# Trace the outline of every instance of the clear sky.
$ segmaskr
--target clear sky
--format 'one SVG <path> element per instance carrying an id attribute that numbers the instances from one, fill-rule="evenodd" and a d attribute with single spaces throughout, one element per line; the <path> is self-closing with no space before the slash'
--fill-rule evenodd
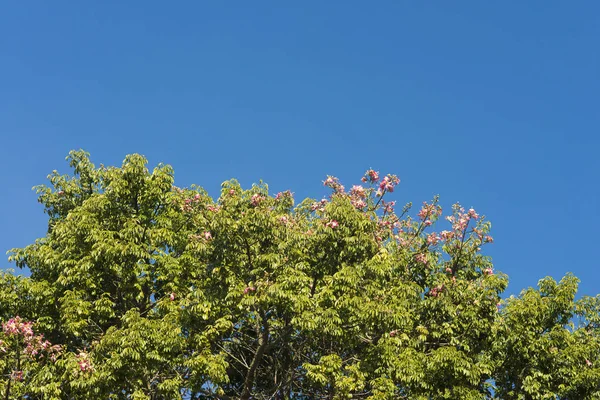
<path id="1" fill-rule="evenodd" d="M 152 167 L 160 161 L 174 165 L 177 185 L 200 184 L 215 195 L 222 181 L 235 176 L 246 186 L 263 178 L 274 190 L 291 189 L 299 197 L 320 197 L 324 192 L 321 182 L 327 174 L 337 175 L 347 184 L 356 183 L 368 167 L 399 175 L 403 179 L 394 199 L 419 204 L 439 193 L 445 207 L 458 200 L 492 220 L 495 243 L 488 249 L 497 269 L 510 275 L 509 292 L 514 293 L 548 275 L 559 278 L 569 270 L 582 279 L 581 294 L 599 293 L 600 263 L 598 255 L 600 148 L 600 3 L 596 1 L 431 1 L 327 1 L 292 2 L 112 1 L 81 2 L 53 1 L 4 2 L 0 15 L 0 250 L 23 246 L 44 235 L 46 219 L 30 187 L 42 183 L 53 169 L 69 172 L 64 159 L 70 149 L 84 148 L 97 164 L 118 165 L 128 152 L 146 154 Z"/>

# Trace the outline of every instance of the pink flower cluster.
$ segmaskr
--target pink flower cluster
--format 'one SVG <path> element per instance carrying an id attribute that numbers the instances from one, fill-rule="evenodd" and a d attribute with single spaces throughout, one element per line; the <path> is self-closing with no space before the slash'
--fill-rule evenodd
<path id="1" fill-rule="evenodd" d="M 420 263 L 423 264 L 427 264 L 428 262 L 426 255 L 422 253 L 419 253 L 415 255 L 415 260 Z"/>
<path id="2" fill-rule="evenodd" d="M 33 337 L 34 335 L 32 327 L 33 323 L 29 321 L 24 321 L 18 316 L 14 317 L 16 318 L 11 318 L 6 322 L 2 324 L 3 332 L 9 336 L 17 335 L 22 336 L 27 339 Z"/>
<path id="3" fill-rule="evenodd" d="M 92 372 L 93 370 L 93 366 L 91 360 L 89 356 L 90 355 L 85 352 L 82 351 L 76 356 L 78 365 L 80 371 L 85 373 L 88 372 Z"/>
<path id="4" fill-rule="evenodd" d="M 446 217 L 447 220 L 452 223 L 452 226 L 455 231 L 465 231 L 471 219 L 478 219 L 479 216 L 472 207 L 468 212 L 465 212 L 464 208 L 458 208 L 458 211 L 456 215 Z"/>
<path id="5" fill-rule="evenodd" d="M 289 190 L 287 190 L 283 192 L 278 192 L 275 197 L 276 202 L 277 201 L 285 199 L 289 199 L 293 198 L 293 193 Z"/>
<path id="6" fill-rule="evenodd" d="M 52 362 L 56 361 L 61 350 L 60 345 L 52 345 L 48 340 L 44 340 L 43 335 L 36 335 L 33 330 L 33 323 L 30 321 L 25 321 L 21 317 L 17 316 L 2 323 L 2 330 L 10 342 L 0 340 L 0 352 L 5 353 L 9 352 L 9 346 L 24 346 L 24 348 L 18 348 L 19 353 L 32 358 L 48 356 Z M 24 372 L 20 370 L 13 370 L 10 375 L 10 379 L 17 381 L 23 380 Z M 17 340 L 9 340 L 13 338 Z"/>
<path id="7" fill-rule="evenodd" d="M 379 180 L 379 172 L 371 169 L 365 172 L 365 174 L 361 180 L 365 183 L 367 182 L 372 183 L 377 183 Z"/>
<path id="8" fill-rule="evenodd" d="M 433 222 L 430 220 L 437 218 L 442 214 L 442 209 L 440 205 L 434 204 L 429 204 L 426 202 L 424 202 L 422 207 L 418 213 L 417 216 L 423 221 L 426 226 L 430 226 Z"/>
<path id="9" fill-rule="evenodd" d="M 350 199 L 353 206 L 358 209 L 364 209 L 367 205 L 365 200 L 367 195 L 366 189 L 359 185 L 354 185 L 350 191 Z"/>
<path id="10" fill-rule="evenodd" d="M 339 223 L 335 220 L 331 220 L 324 225 L 327 227 L 333 229 L 337 228 L 339 225 Z"/>
<path id="11" fill-rule="evenodd" d="M 440 236 L 441 240 L 446 241 L 447 241 L 453 238 L 454 236 L 454 232 L 445 230 L 440 232 Z"/>
<path id="12" fill-rule="evenodd" d="M 201 234 L 193 234 L 189 236 L 192 239 L 202 241 L 208 241 L 212 239 L 213 237 L 211 232 L 210 231 L 206 231 Z"/>
<path id="13" fill-rule="evenodd" d="M 326 186 L 332 188 L 335 192 L 340 193 L 344 193 L 345 189 L 345 187 L 340 183 L 338 178 L 333 176 L 328 176 L 326 180 L 322 183 Z"/>
<path id="14" fill-rule="evenodd" d="M 379 187 L 377 191 L 377 196 L 381 196 L 386 192 L 392 192 L 394 191 L 394 187 L 399 184 L 400 180 L 397 176 L 389 174 L 384 177 L 384 179 L 380 182 Z"/>
<path id="15" fill-rule="evenodd" d="M 313 211 L 317 211 L 322 212 L 325 210 L 325 207 L 328 202 L 326 199 L 323 199 L 318 202 L 314 202 L 311 206 L 311 210 Z"/>
<path id="16" fill-rule="evenodd" d="M 16 370 L 11 372 L 10 379 L 19 382 L 23 380 L 23 371 L 20 371 Z"/>
<path id="17" fill-rule="evenodd" d="M 444 285 L 443 284 L 441 285 L 437 285 L 439 286 L 430 289 L 429 294 L 433 297 L 437 297 L 442 293 L 444 289 Z"/>
<path id="18" fill-rule="evenodd" d="M 257 193 L 251 196 L 251 204 L 256 207 L 257 206 L 261 203 L 262 203 L 265 198 L 263 195 Z"/>
<path id="19" fill-rule="evenodd" d="M 251 292 L 257 291 L 255 287 L 251 287 L 249 286 L 244 289 L 243 294 L 246 295 L 250 293 Z"/>
<path id="20" fill-rule="evenodd" d="M 382 200 L 382 205 L 384 213 L 385 214 L 391 214 L 394 212 L 394 208 L 396 204 L 396 201 L 387 202 Z"/>
<path id="21" fill-rule="evenodd" d="M 441 237 L 438 234 L 434 233 L 430 233 L 432 234 L 427 235 L 427 243 L 432 246 L 439 244 L 437 243 L 441 241 Z"/>
<path id="22" fill-rule="evenodd" d="M 200 194 L 195 194 L 194 197 L 185 199 L 184 203 L 181 207 L 182 211 L 190 212 L 193 208 L 193 205 L 197 203 L 201 200 L 201 198 Z"/>

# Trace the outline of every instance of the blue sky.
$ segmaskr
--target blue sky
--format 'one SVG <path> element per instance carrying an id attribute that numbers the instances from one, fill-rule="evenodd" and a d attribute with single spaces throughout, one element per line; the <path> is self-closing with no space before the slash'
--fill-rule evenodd
<path id="1" fill-rule="evenodd" d="M 600 3 L 595 1 L 495 2 L 470 1 L 286 2 L 100 2 L 7 2 L 0 13 L 0 188 L 0 249 L 23 246 L 44 235 L 46 219 L 30 187 L 42 183 L 53 169 L 68 173 L 64 158 L 70 149 L 85 148 L 97 164 L 118 165 L 128 152 L 146 154 L 152 166 L 161 161 L 174 165 L 177 185 L 200 184 L 215 195 L 222 181 L 234 177 L 247 186 L 263 178 L 273 190 L 290 189 L 299 197 L 319 197 L 324 193 L 321 182 L 327 174 L 338 175 L 347 185 L 357 181 L 367 167 L 398 174 L 402 180 L 395 199 L 419 204 L 439 193 L 445 206 L 457 201 L 474 207 L 492 221 L 495 243 L 488 249 L 497 269 L 510 275 L 509 292 L 514 293 L 548 275 L 559 278 L 569 270 L 582 279 L 581 294 L 597 294 L 600 271 L 597 253 L 600 195 L 599 183 Z"/>

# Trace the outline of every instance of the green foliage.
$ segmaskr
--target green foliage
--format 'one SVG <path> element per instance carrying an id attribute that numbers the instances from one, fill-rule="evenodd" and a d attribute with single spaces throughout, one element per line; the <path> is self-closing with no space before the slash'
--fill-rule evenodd
<path id="1" fill-rule="evenodd" d="M 290 191 L 271 195 L 263 182 L 245 191 L 234 179 L 223 184 L 219 199 L 213 200 L 201 187 L 177 188 L 171 167 L 160 165 L 150 172 L 142 155 L 127 156 L 121 167 L 94 167 L 85 151 L 74 151 L 67 157 L 74 175 L 50 174 L 50 185 L 36 187 L 49 221 L 47 235 L 26 248 L 11 250 L 10 260 L 32 272 L 27 279 L 8 272 L 0 274 L 0 315 L 4 328 L 0 358 L 0 394 L 6 398 L 51 399 L 403 399 L 600 399 L 600 297 L 575 300 L 577 280 L 568 274 L 559 284 L 550 278 L 499 305 L 508 277 L 493 272 L 491 260 L 480 251 L 491 242 L 489 222 L 475 212 L 456 205 L 448 216 L 449 230 L 433 231 L 442 213 L 436 197 L 411 216 L 409 204 L 396 214 L 393 203 L 385 200 L 399 182 L 393 174 L 382 178 L 370 169 L 363 179 L 367 186 L 354 186 L 349 192 L 332 176 L 324 184 L 333 190 L 329 200 L 305 200 L 296 206 Z M 53 347 L 52 356 L 32 356 L 29 345 L 41 332 Z M 35 322 L 31 336 L 13 330 L 8 323 L 16 316 Z"/>

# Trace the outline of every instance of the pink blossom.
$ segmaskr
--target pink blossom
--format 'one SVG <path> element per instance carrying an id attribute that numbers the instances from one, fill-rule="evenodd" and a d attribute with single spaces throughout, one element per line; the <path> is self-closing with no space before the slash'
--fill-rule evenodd
<path id="1" fill-rule="evenodd" d="M 16 371 L 12 371 L 10 378 L 15 381 L 22 381 L 23 379 L 23 371 L 19 371 L 15 370 Z"/>
<path id="2" fill-rule="evenodd" d="M 450 274 L 452 273 L 452 269 L 450 267 L 446 267 L 445 270 L 446 273 L 450 273 Z"/>
<path id="3" fill-rule="evenodd" d="M 392 192 L 394 191 L 394 187 L 398 182 L 399 184 L 399 179 L 396 177 L 392 175 L 387 175 L 381 182 L 378 188 L 382 191 Z"/>
<path id="4" fill-rule="evenodd" d="M 24 321 L 18 316 L 10 319 L 2 324 L 3 330 L 7 335 L 21 335 L 27 338 L 31 338 L 34 335 L 32 327 L 33 323 L 31 322 Z"/>
<path id="5" fill-rule="evenodd" d="M 432 233 L 427 236 L 427 241 L 429 245 L 435 245 L 441 240 L 439 236 L 436 233 Z"/>
<path id="6" fill-rule="evenodd" d="M 586 359 L 585 362 L 586 360 L 586 364 L 589 368 L 590 367 L 592 366 L 592 362 L 590 360 Z"/>
<path id="7" fill-rule="evenodd" d="M 339 225 L 339 223 L 335 220 L 333 220 L 329 222 L 325 225 L 328 227 L 334 229 L 338 227 Z"/>
<path id="8" fill-rule="evenodd" d="M 450 240 L 453 236 L 454 235 L 453 232 L 444 230 L 445 231 L 440 232 L 440 236 L 442 240 L 446 241 Z"/>
<path id="9" fill-rule="evenodd" d="M 478 219 L 480 217 L 472 207 L 470 210 L 469 208 L 468 215 L 469 217 L 474 219 Z"/>
<path id="10" fill-rule="evenodd" d="M 493 237 L 488 235 L 484 237 L 484 242 L 489 243 L 493 243 Z"/>
<path id="11" fill-rule="evenodd" d="M 76 356 L 78 360 L 77 360 L 79 368 L 81 372 L 89 372 L 93 371 L 93 367 L 90 359 L 88 354 L 84 352 L 81 352 Z"/>
<path id="12" fill-rule="evenodd" d="M 212 239 L 212 235 L 211 232 L 207 231 L 205 231 L 204 234 L 203 233 L 205 239 L 208 240 Z"/>
<path id="13" fill-rule="evenodd" d="M 344 193 L 345 189 L 343 185 L 341 185 L 338 178 L 332 176 L 328 176 L 326 180 L 323 182 L 325 186 L 329 187 L 333 189 L 338 193 Z"/>
<path id="14" fill-rule="evenodd" d="M 485 268 L 483 271 L 484 274 L 487 275 L 492 275 L 494 274 L 492 268 Z"/>
<path id="15" fill-rule="evenodd" d="M 229 195 L 231 195 L 231 196 L 235 195 L 235 191 L 234 189 L 230 189 L 229 191 Z"/>
<path id="16" fill-rule="evenodd" d="M 361 199 L 352 199 L 351 202 L 354 207 L 360 210 L 361 209 L 365 208 L 367 205 L 365 201 Z"/>
<path id="17" fill-rule="evenodd" d="M 367 182 L 368 181 L 371 183 L 375 183 L 379 181 L 379 172 L 378 172 L 371 169 L 367 171 L 366 172 L 363 178 L 362 177 L 363 182 Z"/>
<path id="18" fill-rule="evenodd" d="M 394 337 L 396 336 L 398 332 L 397 330 L 394 330 L 389 333 L 390 337 Z"/>
<path id="19" fill-rule="evenodd" d="M 431 296 L 435 297 L 439 296 L 442 292 L 444 288 L 444 285 L 438 285 L 437 287 L 431 288 L 429 293 L 430 293 Z"/>
<path id="20" fill-rule="evenodd" d="M 394 208 L 396 204 L 396 201 L 392 201 L 390 202 L 383 202 L 384 206 L 383 205 L 384 211 L 385 213 L 390 214 L 394 212 Z"/>
<path id="21" fill-rule="evenodd" d="M 328 201 L 325 199 L 323 199 L 319 201 L 321 202 L 314 202 L 311 206 L 311 210 L 314 211 L 324 211 L 326 205 Z"/>
<path id="22" fill-rule="evenodd" d="M 171 301 L 174 301 L 175 299 L 175 293 L 171 292 L 173 293 L 170 293 L 169 297 Z"/>
<path id="23" fill-rule="evenodd" d="M 245 294 L 243 295 L 247 295 L 250 292 L 254 292 L 256 289 L 253 287 L 246 287 L 243 292 Z"/>
<path id="24" fill-rule="evenodd" d="M 354 185 L 351 189 L 350 191 L 350 195 L 360 198 L 365 198 L 366 196 L 366 191 L 362 186 L 358 185 Z"/>
<path id="25" fill-rule="evenodd" d="M 257 206 L 261 203 L 264 198 L 263 196 L 257 193 L 251 197 L 251 203 L 253 206 Z"/>
<path id="26" fill-rule="evenodd" d="M 427 264 L 428 261 L 426 255 L 422 253 L 419 253 L 415 255 L 415 260 L 420 263 L 423 264 Z"/>

